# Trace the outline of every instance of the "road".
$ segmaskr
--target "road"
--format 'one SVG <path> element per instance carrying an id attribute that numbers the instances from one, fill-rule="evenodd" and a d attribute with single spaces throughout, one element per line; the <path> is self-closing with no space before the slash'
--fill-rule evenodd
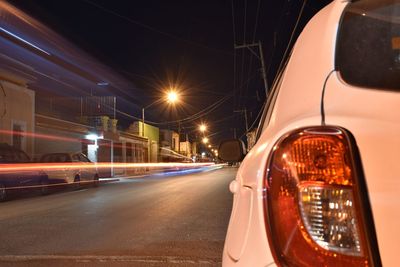
<path id="1" fill-rule="evenodd" d="M 104 184 L 98 187 L 52 194 L 48 196 L 18 199 L 0 204 L 0 266 L 215 266 L 220 266 L 223 245 L 232 205 L 232 196 L 228 188 L 229 183 L 234 177 L 237 169 L 227 167 L 222 169 L 180 176 L 157 176 L 129 179 L 123 179 L 118 182 Z"/>

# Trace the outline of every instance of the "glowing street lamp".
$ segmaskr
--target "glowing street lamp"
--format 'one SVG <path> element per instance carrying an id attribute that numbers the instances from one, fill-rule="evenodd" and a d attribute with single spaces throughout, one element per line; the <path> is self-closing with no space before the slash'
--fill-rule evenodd
<path id="1" fill-rule="evenodd" d="M 199 127 L 199 130 L 203 133 L 207 130 L 207 126 L 205 124 L 201 124 Z"/>
<path id="2" fill-rule="evenodd" d="M 206 144 L 207 144 L 209 140 L 208 139 L 207 137 L 204 137 L 202 140 L 203 143 Z"/>
<path id="3" fill-rule="evenodd" d="M 179 100 L 179 96 L 177 92 L 176 91 L 172 91 L 172 90 L 168 92 L 167 95 L 167 101 L 170 103 L 174 103 L 178 101 Z"/>
<path id="4" fill-rule="evenodd" d="M 177 92 L 172 90 L 171 90 L 166 93 L 166 98 L 167 102 L 171 103 L 172 104 L 176 103 L 179 99 L 179 96 Z M 157 100 L 146 106 L 142 108 L 142 121 L 143 125 L 142 132 L 142 136 L 144 136 L 145 114 L 145 109 L 150 107 L 157 103 L 161 102 L 164 99 L 157 99 Z"/>

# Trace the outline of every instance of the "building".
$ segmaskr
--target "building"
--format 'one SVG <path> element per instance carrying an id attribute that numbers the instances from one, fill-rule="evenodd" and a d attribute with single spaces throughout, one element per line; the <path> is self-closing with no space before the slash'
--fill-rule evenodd
<path id="1" fill-rule="evenodd" d="M 141 162 L 156 161 L 158 154 L 158 129 L 149 128 L 147 137 L 134 134 L 118 127 L 118 119 L 116 112 L 116 99 L 112 89 L 135 91 L 134 85 L 115 73 L 108 67 L 98 62 L 41 23 L 5 1 L 0 1 L 1 17 L 0 24 L 2 31 L 0 38 L 1 51 L 0 56 L 0 141 L 22 149 L 35 158 L 39 158 L 43 153 L 58 152 L 84 152 L 93 162 Z M 107 177 L 126 173 L 133 170 L 121 168 L 117 170 L 111 167 L 102 171 L 102 176 Z M 130 108 L 138 108 L 133 103 Z"/>
<path id="2" fill-rule="evenodd" d="M 190 158 L 191 160 L 192 154 L 192 144 L 187 140 L 185 141 L 181 141 L 180 144 L 180 154 L 184 155 L 186 158 Z"/>
<path id="3" fill-rule="evenodd" d="M 167 129 L 160 129 L 160 157 L 159 157 L 161 162 L 173 162 L 180 161 L 182 160 L 182 156 L 178 153 L 179 151 L 179 146 L 178 148 L 179 140 L 179 135 L 177 132 Z"/>
<path id="4" fill-rule="evenodd" d="M 147 154 L 147 158 L 149 162 L 158 162 L 159 149 L 160 133 L 159 128 L 156 127 L 142 122 L 143 121 L 136 121 L 129 127 L 128 132 L 138 136 L 140 136 L 147 139 L 148 144 L 147 145 L 148 149 Z"/>
<path id="5" fill-rule="evenodd" d="M 99 120 L 102 124 L 92 125 L 87 125 L 38 114 L 36 114 L 35 141 L 35 152 L 37 158 L 46 153 L 67 152 L 81 152 L 87 155 L 92 162 L 129 163 L 147 162 L 147 139 L 124 131 L 118 131 L 116 128 L 115 120 L 110 120 L 102 116 Z M 100 177 L 111 177 L 121 175 L 126 175 L 143 174 L 147 170 L 144 168 L 116 168 L 112 165 L 108 168 L 103 168 L 99 171 Z"/>
<path id="6" fill-rule="evenodd" d="M 24 151 L 32 157 L 34 154 L 34 144 L 32 138 L 29 138 L 34 131 L 35 120 L 34 116 L 35 104 L 35 92 L 27 88 L 26 84 L 27 80 L 7 72 L 0 67 L 0 143 L 6 143 Z"/>

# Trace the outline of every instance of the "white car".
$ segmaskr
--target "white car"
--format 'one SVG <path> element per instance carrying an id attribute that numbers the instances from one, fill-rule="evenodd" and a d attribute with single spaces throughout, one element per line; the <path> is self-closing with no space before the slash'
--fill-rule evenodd
<path id="1" fill-rule="evenodd" d="M 336 0 L 319 12 L 307 25 L 299 37 L 288 60 L 271 89 L 260 125 L 256 144 L 245 157 L 230 188 L 234 195 L 233 207 L 223 253 L 223 266 L 395 266 L 399 266 L 400 213 L 400 0 L 370 0 L 348 1 Z M 245 154 L 240 140 L 232 140 L 221 143 L 219 151 L 220 158 L 230 162 L 241 160 Z"/>
<path id="2" fill-rule="evenodd" d="M 65 165 L 63 167 L 55 170 L 46 170 L 47 175 L 48 173 L 50 183 L 54 184 L 59 183 L 64 183 L 73 184 L 77 187 L 83 184 L 92 184 L 97 185 L 99 180 L 99 175 L 95 164 L 90 161 L 83 153 L 51 153 L 41 155 L 40 162 L 45 163 L 60 163 Z"/>

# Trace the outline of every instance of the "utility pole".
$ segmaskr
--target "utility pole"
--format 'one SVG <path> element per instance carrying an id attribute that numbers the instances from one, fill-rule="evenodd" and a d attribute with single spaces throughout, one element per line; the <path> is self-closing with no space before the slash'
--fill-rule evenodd
<path id="1" fill-rule="evenodd" d="M 246 133 L 249 131 L 248 126 L 247 111 L 246 107 L 245 109 L 239 110 L 234 110 L 234 112 L 238 112 L 242 113 L 244 112 L 245 119 L 246 129 Z M 236 134 L 236 131 L 235 132 Z"/>
<path id="2" fill-rule="evenodd" d="M 144 137 L 144 133 L 145 123 L 145 116 L 144 112 L 145 108 L 142 108 L 142 137 Z"/>
<path id="3" fill-rule="evenodd" d="M 178 152 L 180 155 L 180 145 L 181 139 L 180 141 L 181 133 L 181 124 L 179 120 L 178 123 Z"/>
<path id="4" fill-rule="evenodd" d="M 265 67 L 264 58 L 263 54 L 261 41 L 260 41 L 257 43 L 246 44 L 240 45 L 235 45 L 234 48 L 236 49 L 240 49 L 245 48 L 249 49 L 249 51 L 259 59 L 261 63 L 262 77 L 263 77 L 265 92 L 267 98 L 268 94 L 268 85 L 266 71 Z M 253 47 L 258 47 L 259 52 L 259 56 L 253 49 Z"/>
<path id="5" fill-rule="evenodd" d="M 186 149 L 186 156 L 189 157 L 189 140 L 188 133 L 186 133 L 186 145 L 185 143 Z"/>

